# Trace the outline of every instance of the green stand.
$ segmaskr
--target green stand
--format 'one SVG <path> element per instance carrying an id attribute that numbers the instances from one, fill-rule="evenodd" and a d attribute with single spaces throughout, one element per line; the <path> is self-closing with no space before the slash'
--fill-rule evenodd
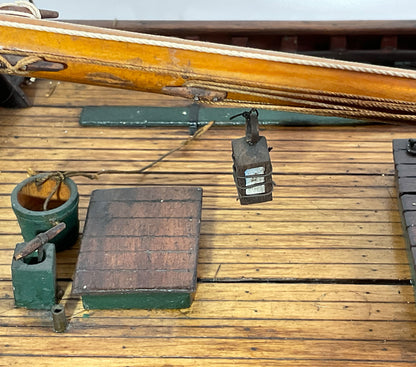
<path id="1" fill-rule="evenodd" d="M 13 259 L 11 267 L 14 296 L 16 307 L 24 307 L 30 309 L 45 309 L 49 310 L 56 302 L 56 264 L 55 245 L 51 243 L 46 243 L 43 247 L 43 255 L 39 262 L 36 252 L 22 259 L 18 260 Z M 15 254 L 19 253 L 24 247 L 25 243 L 20 243 L 16 245 Z"/>

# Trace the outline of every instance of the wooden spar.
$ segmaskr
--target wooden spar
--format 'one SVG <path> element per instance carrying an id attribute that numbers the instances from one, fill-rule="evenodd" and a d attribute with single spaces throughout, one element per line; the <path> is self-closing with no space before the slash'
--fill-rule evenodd
<path id="1" fill-rule="evenodd" d="M 24 248 L 19 252 L 14 255 L 14 260 L 19 260 L 25 257 L 33 252 L 37 250 L 55 237 L 60 233 L 66 228 L 66 224 L 64 222 L 60 222 L 53 227 L 46 231 L 38 234 L 35 238 L 25 243 Z"/>
<path id="2" fill-rule="evenodd" d="M 244 103 L 253 105 L 262 104 L 280 107 L 313 109 L 319 114 L 324 110 L 334 114 L 345 115 L 356 113 L 366 114 L 375 111 L 382 113 L 388 112 L 392 117 L 402 115 L 416 121 L 416 106 L 413 102 L 416 94 L 416 72 L 408 70 L 318 58 L 293 54 L 214 44 L 71 24 L 2 15 L 0 19 L 0 56 L 15 55 L 32 57 L 30 63 L 40 60 L 65 65 L 62 70 L 47 71 L 23 66 L 19 69 L 3 67 L 2 72 L 29 76 L 166 94 L 173 94 L 208 102 Z"/>

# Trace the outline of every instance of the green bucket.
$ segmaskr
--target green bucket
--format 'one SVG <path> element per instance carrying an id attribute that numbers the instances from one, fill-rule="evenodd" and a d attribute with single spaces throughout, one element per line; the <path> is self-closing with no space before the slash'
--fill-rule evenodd
<path id="1" fill-rule="evenodd" d="M 43 205 L 46 199 L 57 185 L 55 179 L 49 179 L 40 186 L 36 184 L 37 180 L 45 178 L 47 174 L 39 174 L 28 178 L 17 185 L 12 192 L 11 197 L 12 208 L 17 218 L 21 231 L 23 237 L 26 242 L 31 240 L 38 234 L 46 231 L 51 228 L 58 222 L 64 222 L 67 227 L 50 242 L 54 243 L 57 251 L 61 251 L 70 247 L 77 241 L 79 233 L 78 204 L 79 200 L 79 196 L 76 184 L 69 178 L 65 178 L 49 202 L 47 210 L 43 210 Z"/>

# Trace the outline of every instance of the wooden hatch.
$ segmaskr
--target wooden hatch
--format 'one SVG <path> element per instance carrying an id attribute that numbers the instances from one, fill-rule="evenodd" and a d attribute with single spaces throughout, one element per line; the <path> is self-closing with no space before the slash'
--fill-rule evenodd
<path id="1" fill-rule="evenodd" d="M 145 187 L 97 190 L 92 193 L 75 274 L 73 293 L 82 296 L 84 307 L 88 309 L 137 308 L 182 308 L 190 306 L 196 287 L 196 270 L 201 213 L 202 189 L 198 187 L 161 187 L 147 186 Z"/>
<path id="2" fill-rule="evenodd" d="M 406 243 L 407 253 L 414 285 L 416 282 L 416 241 L 415 237 L 416 213 L 416 186 L 415 182 L 416 170 L 416 148 L 414 139 L 393 139 L 393 151 L 395 167 L 396 187 L 398 198 L 398 203 L 401 216 L 403 232 Z M 414 290 L 416 297 L 416 290 Z"/>

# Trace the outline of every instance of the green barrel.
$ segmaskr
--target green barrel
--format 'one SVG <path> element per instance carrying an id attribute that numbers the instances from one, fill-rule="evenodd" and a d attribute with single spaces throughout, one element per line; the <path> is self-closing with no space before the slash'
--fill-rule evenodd
<path id="1" fill-rule="evenodd" d="M 21 231 L 23 237 L 26 242 L 31 240 L 39 233 L 44 232 L 52 227 L 58 222 L 64 222 L 67 228 L 50 241 L 55 244 L 57 251 L 61 251 L 70 247 L 77 241 L 79 233 L 78 204 L 79 200 L 79 196 L 76 184 L 69 178 L 65 178 L 57 191 L 52 197 L 46 210 L 43 210 L 43 205 L 46 199 L 54 189 L 57 182 L 53 179 L 48 179 L 45 183 L 40 186 L 36 184 L 36 180 L 43 178 L 46 174 L 39 174 L 28 178 L 17 185 L 12 192 L 11 197 L 12 208 L 17 218 Z"/>

